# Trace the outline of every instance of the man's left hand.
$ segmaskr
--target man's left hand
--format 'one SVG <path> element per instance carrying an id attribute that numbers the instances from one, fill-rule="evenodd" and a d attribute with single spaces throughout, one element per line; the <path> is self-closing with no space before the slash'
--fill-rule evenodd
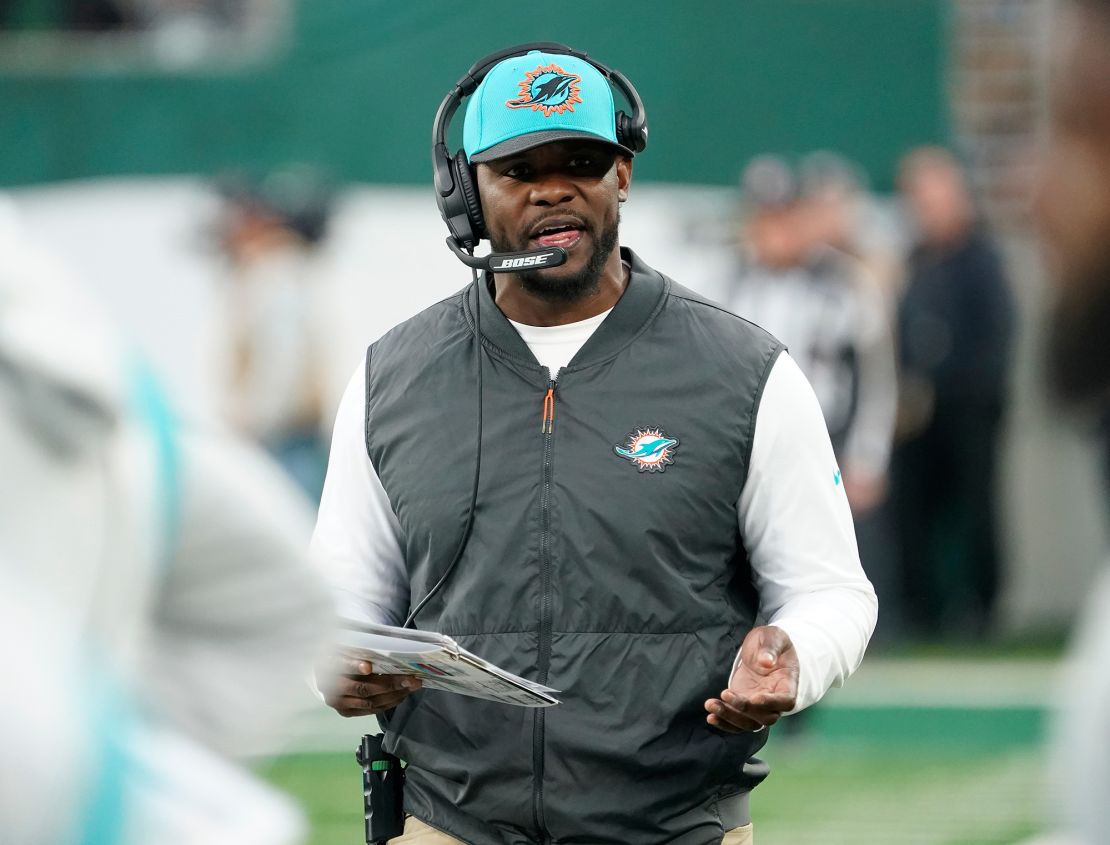
<path id="1" fill-rule="evenodd" d="M 728 732 L 756 732 L 776 723 L 782 715 L 795 707 L 798 688 L 799 666 L 797 655 L 789 637 L 782 629 L 772 626 L 761 626 L 751 630 L 745 638 L 741 647 L 740 661 L 732 675 L 728 688 L 722 691 L 720 699 L 710 699 L 705 702 L 708 724 Z"/>

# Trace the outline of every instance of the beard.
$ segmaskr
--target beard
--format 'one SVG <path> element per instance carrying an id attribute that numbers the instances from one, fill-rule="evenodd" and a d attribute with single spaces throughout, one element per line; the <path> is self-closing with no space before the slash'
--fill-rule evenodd
<path id="1" fill-rule="evenodd" d="M 1099 267 L 1091 269 L 1086 278 L 1067 286 L 1067 292 L 1084 291 L 1082 295 L 1075 293 L 1061 295 L 1051 314 L 1045 357 L 1049 388 L 1056 398 L 1069 405 L 1097 403 L 1110 408 L 1110 293 L 1110 255 L 1106 256 Z"/>
<path id="2" fill-rule="evenodd" d="M 580 271 L 572 276 L 551 277 L 549 270 L 526 270 L 516 274 L 523 288 L 531 294 L 549 302 L 569 303 L 586 298 L 598 292 L 602 273 L 609 257 L 617 246 L 619 234 L 619 217 L 615 216 L 612 221 L 606 223 L 595 240 L 596 247 Z M 506 240 L 491 237 L 491 245 L 494 252 L 510 252 L 528 249 L 528 244 L 509 244 Z M 593 234 L 592 230 L 587 230 L 588 234 Z"/>

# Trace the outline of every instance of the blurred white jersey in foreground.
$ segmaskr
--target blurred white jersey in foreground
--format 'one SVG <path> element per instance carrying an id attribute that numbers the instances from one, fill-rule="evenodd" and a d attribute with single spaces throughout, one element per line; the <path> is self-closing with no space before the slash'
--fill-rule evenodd
<path id="1" fill-rule="evenodd" d="M 8 679 L 0 705 L 0 841 L 13 845 L 48 843 L 294 843 L 304 834 L 299 811 L 226 758 L 274 748 L 328 626 L 330 608 L 305 556 L 313 514 L 277 470 L 254 450 L 225 435 L 177 421 L 155 381 L 90 302 L 84 302 L 61 268 L 27 243 L 9 209 L 0 206 L 0 467 L 0 656 Z"/>

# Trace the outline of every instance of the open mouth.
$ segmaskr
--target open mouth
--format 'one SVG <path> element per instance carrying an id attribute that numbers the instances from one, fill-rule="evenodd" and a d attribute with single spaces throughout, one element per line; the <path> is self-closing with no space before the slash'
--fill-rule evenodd
<path id="1" fill-rule="evenodd" d="M 530 244 L 537 244 L 544 247 L 560 247 L 566 249 L 572 248 L 579 242 L 583 234 L 583 228 L 581 222 L 568 218 L 550 218 L 531 230 L 529 234 Z"/>

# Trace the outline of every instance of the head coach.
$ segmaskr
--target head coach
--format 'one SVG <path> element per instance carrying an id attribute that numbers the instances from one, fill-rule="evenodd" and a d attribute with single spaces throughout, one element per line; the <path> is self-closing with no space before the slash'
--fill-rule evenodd
<path id="1" fill-rule="evenodd" d="M 563 45 L 533 43 L 481 59 L 444 99 L 432 130 L 436 193 L 455 253 L 475 270 L 472 285 L 391 330 L 369 348 L 340 405 L 314 544 L 346 617 L 440 631 L 498 666 L 561 691 L 559 707 L 532 710 L 406 686 L 400 678 L 373 674 L 368 664 L 340 665 L 325 688 L 326 701 L 343 715 L 380 715 L 388 749 L 407 762 L 405 843 L 627 843 L 702 845 L 753 841 L 747 796 L 768 772 L 756 755 L 779 717 L 812 704 L 857 668 L 876 621 L 876 596 L 859 563 L 850 513 L 819 406 L 803 375 L 775 337 L 683 288 L 619 244 L 619 208 L 630 196 L 634 156 L 647 147 L 647 112 L 624 76 Z M 444 141 L 452 115 L 464 101 L 463 149 L 452 155 Z M 473 255 L 480 239 L 491 241 L 491 255 Z M 630 113 L 617 109 L 615 91 L 629 101 Z"/>

